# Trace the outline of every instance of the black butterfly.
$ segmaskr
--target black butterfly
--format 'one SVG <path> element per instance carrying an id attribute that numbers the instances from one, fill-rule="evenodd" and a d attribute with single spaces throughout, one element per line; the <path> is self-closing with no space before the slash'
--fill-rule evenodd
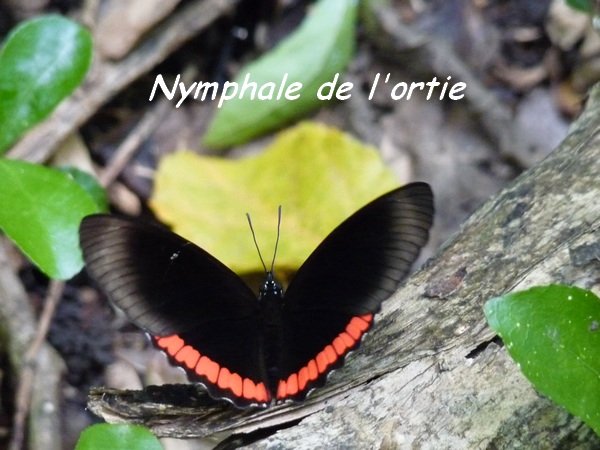
<path id="1" fill-rule="evenodd" d="M 154 345 L 166 352 L 172 363 L 184 368 L 190 378 L 205 385 L 212 397 L 230 400 L 236 407 L 263 406 L 288 400 L 303 401 L 311 389 L 324 385 L 329 371 L 341 366 L 348 352 L 358 347 L 364 334 L 373 325 L 373 316 L 406 275 L 427 240 L 433 217 L 433 193 L 426 183 L 413 183 L 387 193 L 362 208 L 341 224 L 323 241 L 300 268 L 285 293 L 269 271 L 257 297 L 238 276 L 215 258 L 194 244 L 171 232 L 133 220 L 106 215 L 94 215 L 84 218 L 80 227 L 80 241 L 88 271 L 115 304 L 123 310 L 132 322 L 151 334 Z"/>

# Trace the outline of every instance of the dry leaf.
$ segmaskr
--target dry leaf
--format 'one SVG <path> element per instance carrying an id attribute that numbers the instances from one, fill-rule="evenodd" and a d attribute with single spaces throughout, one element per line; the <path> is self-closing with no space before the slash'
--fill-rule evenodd
<path id="1" fill-rule="evenodd" d="M 269 265 L 275 242 L 277 222 L 277 207 L 282 204 L 281 235 L 275 270 L 295 271 L 327 234 L 352 213 L 376 197 L 398 186 L 398 182 L 389 168 L 384 165 L 376 149 L 365 145 L 338 130 L 313 123 L 303 123 L 280 134 L 273 144 L 260 155 L 237 160 L 198 156 L 193 152 L 183 151 L 163 158 L 159 164 L 151 206 L 159 218 L 173 227 L 174 231 L 199 245 L 238 273 L 262 271 L 245 216 L 246 211 L 251 214 L 256 236 L 263 255 Z"/>

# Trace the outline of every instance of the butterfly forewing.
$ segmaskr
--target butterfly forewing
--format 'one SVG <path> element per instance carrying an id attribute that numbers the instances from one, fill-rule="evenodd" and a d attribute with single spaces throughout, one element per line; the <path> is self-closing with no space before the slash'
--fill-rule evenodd
<path id="1" fill-rule="evenodd" d="M 115 305 L 122 309 L 134 323 L 154 336 L 172 339 L 154 339 L 154 344 L 166 352 L 171 360 L 184 368 L 194 378 L 203 382 L 214 397 L 229 399 L 239 406 L 266 403 L 269 396 L 262 393 L 265 376 L 259 355 L 258 303 L 255 295 L 237 275 L 209 254 L 192 243 L 168 231 L 136 221 L 105 215 L 93 215 L 85 218 L 80 227 L 80 241 L 88 272 L 100 285 Z M 247 392 L 262 392 L 251 398 L 246 398 L 240 388 L 245 383 Z"/>
<path id="2" fill-rule="evenodd" d="M 323 384 L 328 372 L 342 364 L 345 354 L 358 346 L 362 337 L 372 324 L 373 314 L 379 311 L 382 301 L 388 298 L 407 274 L 427 240 L 433 217 L 433 197 L 430 187 L 424 183 L 413 183 L 383 195 L 358 211 L 339 226 L 322 242 L 301 267 L 286 292 L 283 310 L 283 346 L 285 353 L 281 354 L 279 400 L 289 399 L 302 400 L 311 388 Z"/>

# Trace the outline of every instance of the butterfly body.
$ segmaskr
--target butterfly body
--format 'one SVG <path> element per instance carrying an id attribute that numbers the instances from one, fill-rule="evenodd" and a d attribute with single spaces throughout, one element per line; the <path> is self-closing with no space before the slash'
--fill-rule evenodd
<path id="1" fill-rule="evenodd" d="M 227 399 L 238 407 L 261 406 L 290 400 L 303 401 L 311 390 L 324 384 L 329 373 L 342 365 L 347 354 L 358 347 L 364 334 L 369 330 L 382 302 L 393 293 L 427 240 L 433 214 L 432 190 L 424 183 L 414 183 L 386 194 L 361 209 L 335 229 L 317 248 L 300 268 L 285 292 L 275 280 L 272 272 L 268 272 L 257 297 L 237 275 L 204 250 L 174 233 L 132 220 L 100 215 L 85 217 L 80 228 L 81 245 L 88 271 L 113 301 L 137 325 L 149 333 L 155 345 L 166 353 L 172 363 L 183 368 L 190 378 L 205 385 L 212 397 Z"/>
<path id="2" fill-rule="evenodd" d="M 273 396 L 278 377 L 278 368 L 280 365 L 280 356 L 282 352 L 283 327 L 282 312 L 284 305 L 284 295 L 282 286 L 275 281 L 272 272 L 267 272 L 265 281 L 260 288 L 258 300 L 259 304 L 259 314 L 258 318 L 261 331 L 261 352 L 264 356 L 264 363 L 266 370 L 266 377 L 268 381 L 268 387 L 272 397 Z"/>

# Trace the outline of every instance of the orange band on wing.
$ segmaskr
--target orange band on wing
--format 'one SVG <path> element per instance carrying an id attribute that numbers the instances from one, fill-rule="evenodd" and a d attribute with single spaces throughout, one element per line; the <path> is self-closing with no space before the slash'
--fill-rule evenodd
<path id="1" fill-rule="evenodd" d="M 213 384 L 223 391 L 227 391 L 231 392 L 230 398 L 233 397 L 261 403 L 267 403 L 270 399 L 270 395 L 263 382 L 257 383 L 248 378 L 243 378 L 239 373 L 233 373 L 225 367 L 223 367 L 205 355 L 201 355 L 199 351 L 186 344 L 182 338 L 177 335 L 173 335 L 165 337 L 153 337 L 155 344 L 161 349 L 167 353 L 170 358 L 177 362 L 184 368 Z"/>
<path id="2" fill-rule="evenodd" d="M 321 351 L 296 373 L 292 373 L 287 379 L 279 381 L 276 396 L 279 401 L 295 395 L 305 390 L 310 381 L 314 381 L 331 370 L 332 366 L 347 354 L 350 349 L 355 348 L 364 334 L 371 327 L 373 320 L 373 314 L 353 317 L 349 322 L 344 331 L 334 338 L 331 344 L 326 345 Z"/>

